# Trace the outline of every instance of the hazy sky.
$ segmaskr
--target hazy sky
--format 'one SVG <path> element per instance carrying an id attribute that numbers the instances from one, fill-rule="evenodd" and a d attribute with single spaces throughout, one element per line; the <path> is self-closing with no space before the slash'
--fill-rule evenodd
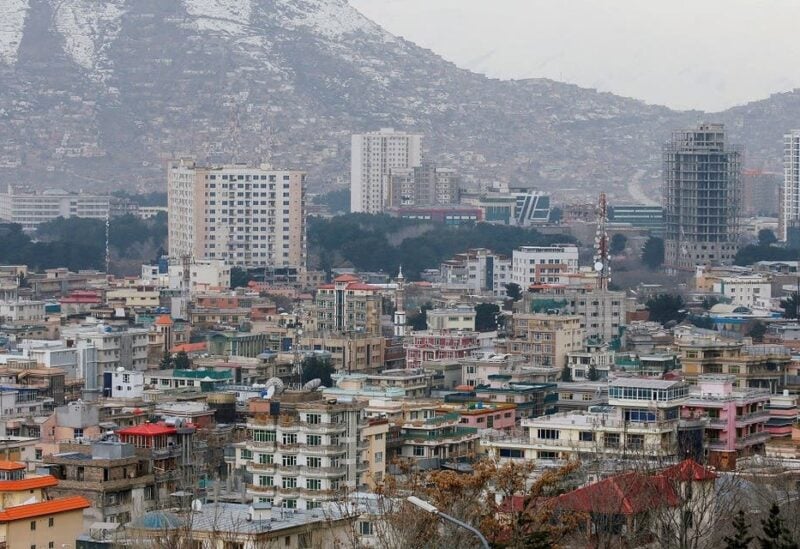
<path id="1" fill-rule="evenodd" d="M 462 67 L 500 78 L 547 77 L 683 109 L 695 108 L 716 111 L 800 86 L 800 0 L 349 0 L 352 5 L 389 30 L 435 52 Z"/>

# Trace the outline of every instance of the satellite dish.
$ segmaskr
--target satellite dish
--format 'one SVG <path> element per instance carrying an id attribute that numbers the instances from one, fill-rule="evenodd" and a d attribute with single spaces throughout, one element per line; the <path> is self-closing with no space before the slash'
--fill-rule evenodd
<path id="1" fill-rule="evenodd" d="M 273 395 L 274 396 L 276 389 L 275 385 L 271 385 L 266 388 L 266 390 L 262 392 L 262 398 L 265 399 L 271 399 Z"/>
<path id="2" fill-rule="evenodd" d="M 269 388 L 271 386 L 275 387 L 275 394 L 279 394 L 284 391 L 285 387 L 283 382 L 280 378 L 274 377 L 267 380 L 266 384 Z"/>
<path id="3" fill-rule="evenodd" d="M 191 506 L 192 510 L 198 512 L 202 510 L 202 501 L 198 499 L 194 499 L 191 504 Z"/>
<path id="4" fill-rule="evenodd" d="M 602 271 L 604 267 L 604 265 L 601 261 L 597 261 L 594 265 L 594 270 L 598 272 Z"/>
<path id="5" fill-rule="evenodd" d="M 303 390 L 309 391 L 313 391 L 318 388 L 321 384 L 322 383 L 321 379 L 317 378 L 311 380 L 305 384 L 303 386 Z"/>

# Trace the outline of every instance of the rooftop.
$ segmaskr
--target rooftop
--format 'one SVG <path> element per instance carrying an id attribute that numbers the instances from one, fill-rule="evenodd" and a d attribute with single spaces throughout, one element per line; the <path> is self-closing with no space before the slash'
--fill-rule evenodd
<path id="1" fill-rule="evenodd" d="M 91 506 L 90 501 L 81 496 L 68 497 L 5 508 L 0 514 L 0 522 L 8 522 L 72 511 L 82 510 Z"/>

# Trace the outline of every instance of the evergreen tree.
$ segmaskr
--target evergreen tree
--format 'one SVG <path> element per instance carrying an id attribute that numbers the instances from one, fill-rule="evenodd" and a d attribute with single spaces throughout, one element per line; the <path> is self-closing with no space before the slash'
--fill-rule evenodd
<path id="1" fill-rule="evenodd" d="M 642 255 L 641 260 L 649 269 L 654 270 L 660 267 L 664 261 L 664 242 L 661 238 L 651 237 L 646 242 L 642 250 Z"/>
<path id="2" fill-rule="evenodd" d="M 600 379 L 600 375 L 594 364 L 590 364 L 588 369 L 587 372 L 587 380 L 592 381 L 597 381 Z"/>
<path id="3" fill-rule="evenodd" d="M 314 355 L 303 358 L 301 378 L 302 383 L 306 383 L 314 379 L 320 379 L 323 386 L 331 388 L 334 384 L 330 375 L 336 371 L 330 362 Z"/>
<path id="4" fill-rule="evenodd" d="M 764 536 L 758 538 L 762 549 L 798 549 L 798 543 L 792 540 L 789 532 L 786 528 L 780 515 L 780 509 L 777 503 L 773 503 L 770 508 L 768 517 L 761 520 Z"/>
<path id="5" fill-rule="evenodd" d="M 174 368 L 179 369 L 187 369 L 191 368 L 191 362 L 186 351 L 179 351 L 176 355 L 173 362 Z"/>
<path id="6" fill-rule="evenodd" d="M 160 369 L 164 370 L 173 368 L 173 359 L 171 355 L 168 351 L 165 351 L 163 355 L 159 365 Z"/>
<path id="7" fill-rule="evenodd" d="M 508 298 L 514 301 L 519 301 L 522 297 L 522 293 L 520 285 L 512 282 L 511 283 L 503 284 L 506 290 L 506 294 Z"/>
<path id="8" fill-rule="evenodd" d="M 726 536 L 724 539 L 725 545 L 725 549 L 748 549 L 754 538 L 749 533 L 749 525 L 747 524 L 745 512 L 740 509 L 733 519 L 734 535 L 731 537 Z"/>
<path id="9" fill-rule="evenodd" d="M 565 382 L 569 382 L 573 381 L 571 373 L 571 371 L 567 365 L 565 365 L 562 369 L 560 377 L 560 381 Z"/>

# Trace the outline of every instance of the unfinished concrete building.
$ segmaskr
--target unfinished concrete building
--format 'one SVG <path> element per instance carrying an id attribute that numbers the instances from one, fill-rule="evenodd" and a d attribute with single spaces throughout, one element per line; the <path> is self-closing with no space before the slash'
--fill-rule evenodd
<path id="1" fill-rule="evenodd" d="M 672 140 L 665 146 L 663 153 L 665 224 L 665 261 L 668 268 L 675 270 L 694 270 L 696 265 L 731 261 L 736 253 L 739 230 L 739 214 L 741 202 L 741 172 L 742 156 L 740 147 L 728 144 L 723 124 L 702 124 L 695 129 L 680 130 L 673 132 Z"/>

